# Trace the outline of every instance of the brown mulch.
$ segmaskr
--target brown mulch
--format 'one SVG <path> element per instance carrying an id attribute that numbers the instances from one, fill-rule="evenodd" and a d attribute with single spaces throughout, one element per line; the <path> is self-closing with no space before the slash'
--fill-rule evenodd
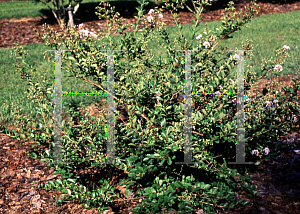
<path id="1" fill-rule="evenodd" d="M 58 208 L 52 203 L 57 199 L 53 197 L 59 193 L 51 191 L 47 192 L 36 188 L 37 184 L 32 182 L 34 181 L 47 183 L 48 179 L 54 181 L 62 176 L 60 175 L 54 175 L 54 169 L 50 169 L 46 163 L 28 157 L 24 150 L 33 151 L 32 143 L 25 142 L 20 146 L 20 140 L 13 139 L 6 135 L 0 132 L 0 213 L 100 213 L 95 209 L 89 210 L 78 204 L 72 201 L 68 201 Z M 250 173 L 253 180 L 253 185 L 257 185 L 258 196 L 250 198 L 247 193 L 242 190 L 237 191 L 236 197 L 251 201 L 250 205 L 236 209 L 232 213 L 274 213 L 278 214 L 283 213 L 300 213 L 300 206 L 299 202 L 300 190 L 300 172 L 299 159 L 300 155 L 291 150 L 283 150 L 278 157 L 278 161 L 269 161 L 258 166 L 258 168 Z M 31 28 L 35 28 L 41 32 L 42 24 L 46 22 L 53 28 L 59 32 L 61 30 L 53 19 L 45 17 L 43 19 L 35 18 L 31 19 L 22 19 L 0 20 L 0 47 L 5 48 L 12 47 L 14 42 L 20 42 L 21 45 L 43 42 Z M 265 2 L 258 2 L 261 8 L 258 10 L 259 14 L 254 16 L 275 13 L 281 13 L 300 9 L 300 2 L 288 4 L 276 4 Z M 116 206 L 104 213 L 129 213 L 131 208 L 135 206 L 136 202 L 126 203 L 116 202 Z M 205 12 L 202 15 L 205 22 L 220 20 L 225 7 L 219 5 L 220 9 Z M 86 29 L 96 32 L 100 28 L 104 26 L 103 20 L 86 21 L 75 18 L 75 24 L 84 23 Z M 299 139 L 300 141 L 299 131 L 290 133 L 291 137 L 285 136 L 281 136 L 281 143 L 291 142 L 297 145 L 296 149 L 300 150 Z M 179 16 L 184 24 L 190 24 L 193 16 L 190 12 L 180 11 Z M 171 15 L 164 11 L 163 16 L 163 21 L 168 25 L 174 26 L 173 20 Z M 84 111 L 88 111 L 95 116 L 99 116 L 99 110 L 93 104 Z M 244 6 L 249 6 L 249 1 L 245 1 L 241 3 L 235 3 L 236 10 L 244 9 Z M 272 80 L 259 80 L 258 87 L 257 93 L 261 93 L 265 83 Z M 112 184 L 121 192 L 125 189 L 118 185 L 117 182 L 119 176 L 115 176 Z M 280 81 L 284 84 L 291 85 L 291 77 L 280 77 Z M 134 18 L 126 18 L 126 22 L 133 23 Z M 86 172 L 86 170 L 80 174 L 87 174 L 92 175 L 96 172 Z M 9 130 L 16 129 L 16 126 L 8 126 Z M 131 14 L 129 10 L 127 15 L 132 17 L 137 14 Z M 66 114 L 62 118 L 67 119 Z M 237 168 L 234 164 L 231 168 Z M 231 213 L 228 211 L 223 213 Z"/>
<path id="2" fill-rule="evenodd" d="M 42 25 L 45 23 L 58 32 L 62 32 L 56 21 L 53 17 L 46 17 L 42 17 L 15 19 L 4 19 L 0 20 L 0 48 L 6 48 L 14 46 L 13 44 L 18 42 L 22 45 L 37 43 L 43 43 L 43 40 L 33 31 L 33 27 L 42 34 Z M 300 10 L 300 2 L 298 2 L 287 4 L 264 2 L 257 1 L 256 3 L 261 7 L 258 9 L 258 14 L 254 14 L 254 17 L 258 17 L 262 15 L 288 12 L 289 11 Z M 92 14 L 79 14 L 74 19 L 74 23 L 77 25 L 84 23 L 84 28 L 97 34 L 99 28 L 101 32 L 106 27 L 105 20 L 89 20 Z M 202 17 L 201 22 L 220 21 L 227 5 L 226 3 L 222 5 L 217 4 L 203 12 L 201 16 Z M 180 10 L 178 18 L 179 17 L 183 25 L 193 23 L 191 19 L 196 19 L 192 13 Z M 136 22 L 134 16 L 138 16 L 136 12 L 131 10 L 120 10 L 121 15 L 126 18 L 126 22 L 124 24 L 130 23 L 132 24 Z M 175 26 L 172 14 L 165 11 L 163 14 L 163 22 L 165 22 L 167 26 Z M 245 12 L 244 6 L 249 7 L 250 2 L 249 0 L 239 1 L 234 5 L 237 12 L 241 9 Z M 125 31 L 132 31 L 133 28 L 130 26 L 131 29 Z"/>
<path id="3" fill-rule="evenodd" d="M 28 158 L 24 150 L 33 151 L 32 144 L 27 142 L 21 145 L 19 140 L 13 139 L 6 135 L 1 133 L 0 136 L 1 141 L 0 166 L 1 171 L 0 188 L 0 213 L 54 213 L 97 213 L 95 212 L 89 211 L 81 205 L 73 203 L 64 205 L 61 207 L 55 207 L 54 203 L 56 199 L 52 196 L 57 195 L 60 193 L 51 191 L 47 192 L 35 187 L 39 184 L 32 182 L 41 182 L 46 183 L 50 180 L 54 181 L 59 178 L 61 178 L 61 175 L 54 175 L 55 171 L 54 169 L 50 169 L 47 164 L 36 159 Z"/>

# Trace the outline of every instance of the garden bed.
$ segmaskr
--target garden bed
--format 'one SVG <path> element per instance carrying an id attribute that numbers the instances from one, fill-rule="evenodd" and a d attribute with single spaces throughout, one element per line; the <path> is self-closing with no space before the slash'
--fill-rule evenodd
<path id="1" fill-rule="evenodd" d="M 54 181 L 62 176 L 60 175 L 54 175 L 54 170 L 49 168 L 46 163 L 27 157 L 27 154 L 22 150 L 33 151 L 32 147 L 33 143 L 26 142 L 21 145 L 19 140 L 13 139 L 6 135 L 0 132 L 0 213 L 99 213 L 96 209 L 88 210 L 82 206 L 73 201 L 67 201 L 60 207 L 56 207 L 51 203 L 57 199 L 53 196 L 59 192 L 48 192 L 35 188 L 39 184 L 31 182 L 43 182 L 51 180 Z M 291 150 L 282 150 L 278 157 L 278 161 L 269 161 L 251 169 L 250 174 L 253 181 L 252 185 L 257 185 L 258 196 L 250 198 L 248 194 L 242 190 L 238 190 L 236 194 L 236 198 L 249 200 L 250 204 L 245 207 L 237 208 L 233 213 L 300 213 L 300 207 L 299 201 L 300 191 L 300 155 Z M 35 28 L 40 32 L 45 21 L 58 32 L 59 28 L 53 19 L 49 19 L 45 17 L 45 19 L 25 20 L 0 20 L 0 47 L 5 48 L 12 47 L 14 42 L 18 42 L 22 45 L 44 42 L 31 29 Z M 259 15 L 274 13 L 291 11 L 300 9 L 300 2 L 284 5 L 258 2 L 261 8 L 258 9 Z M 124 202 L 116 202 L 114 207 L 105 213 L 128 213 L 137 203 L 124 200 Z M 300 138 L 299 131 L 290 133 L 290 137 L 282 135 L 280 141 L 273 143 L 296 143 L 298 151 L 300 148 Z M 215 11 L 209 11 L 203 14 L 203 21 L 210 21 L 221 20 L 219 15 L 225 10 L 223 8 Z M 84 22 L 87 29 L 94 32 L 101 25 L 101 21 L 93 21 L 85 22 L 79 19 L 75 19 L 76 24 Z M 192 24 L 188 20 L 194 17 L 192 14 L 185 12 L 180 12 L 179 17 L 184 20 L 186 24 Z M 261 93 L 267 82 L 272 80 L 259 80 L 256 94 Z M 123 187 L 119 186 L 117 181 L 119 177 L 124 175 L 120 173 L 118 176 L 113 177 L 114 183 L 111 183 L 122 193 Z M 291 85 L 291 77 L 280 77 L 280 79 L 276 78 L 276 81 L 280 80 L 283 84 Z M 164 20 L 167 25 L 173 25 L 170 14 L 164 13 Z M 94 106 L 90 106 L 90 108 L 86 108 L 93 116 L 97 116 L 97 110 Z M 81 174 L 88 174 L 93 178 L 100 172 L 87 170 Z M 235 6 L 237 11 L 250 3 L 236 3 Z M 133 18 L 127 18 L 125 22 L 134 22 Z M 8 130 L 16 129 L 16 126 L 8 126 Z M 238 165 L 233 165 L 232 168 L 238 168 Z M 230 157 L 230 161 L 234 161 L 234 157 Z M 230 213 L 228 210 L 223 213 Z"/>

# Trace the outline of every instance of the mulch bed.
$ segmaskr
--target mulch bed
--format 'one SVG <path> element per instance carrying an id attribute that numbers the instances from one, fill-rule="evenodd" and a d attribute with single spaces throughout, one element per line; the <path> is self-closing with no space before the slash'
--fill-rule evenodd
<path id="1" fill-rule="evenodd" d="M 14 46 L 13 44 L 18 42 L 22 45 L 37 43 L 43 43 L 43 41 L 33 30 L 34 27 L 42 36 L 42 25 L 45 23 L 58 32 L 62 32 L 56 21 L 53 17 L 43 17 L 2 20 L 0 20 L 0 48 L 6 48 Z M 257 1 L 256 3 L 261 7 L 258 9 L 258 14 L 254 14 L 254 17 L 259 17 L 260 15 L 280 13 L 297 10 L 300 10 L 300 2 L 297 2 L 289 4 L 262 2 Z M 88 20 L 93 14 L 83 14 L 79 13 L 74 19 L 74 24 L 79 25 L 80 23 L 84 23 L 84 28 L 97 34 L 99 28 L 101 32 L 106 27 L 105 20 Z M 217 4 L 203 12 L 201 22 L 220 21 L 227 5 L 226 3 L 222 5 Z M 178 18 L 179 17 L 182 24 L 193 24 L 192 19 L 196 19 L 192 13 L 180 10 Z M 120 11 L 121 16 L 126 17 L 125 24 L 129 23 L 132 24 L 136 22 L 134 16 L 138 16 L 136 12 L 128 9 Z M 172 14 L 165 11 L 163 14 L 163 20 L 166 24 L 166 26 L 175 26 Z M 244 6 L 249 7 L 250 1 L 248 0 L 235 3 L 235 7 L 237 12 L 241 9 L 245 12 Z M 132 31 L 133 29 L 130 25 L 131 29 L 125 31 Z"/>
<path id="2" fill-rule="evenodd" d="M 52 203 L 57 199 L 52 196 L 57 195 L 58 197 L 58 192 L 48 191 L 50 192 L 36 188 L 37 184 L 32 182 L 41 182 L 46 183 L 50 180 L 54 181 L 59 178 L 61 178 L 61 175 L 54 175 L 55 171 L 54 169 L 50 169 L 47 164 L 36 159 L 28 158 L 26 153 L 24 153 L 24 148 L 27 151 L 33 151 L 32 147 L 32 143 L 27 142 L 21 145 L 19 140 L 10 138 L 10 137 L 4 134 L 0 134 L 1 143 L 0 164 L 1 173 L 0 186 L 0 213 L 54 213 L 94 213 L 85 209 L 82 205 L 76 204 L 66 204 L 61 207 L 57 207 Z"/>
<path id="3" fill-rule="evenodd" d="M 54 169 L 50 169 L 47 164 L 35 159 L 28 158 L 24 150 L 33 151 L 32 143 L 25 142 L 20 146 L 20 140 L 13 139 L 6 135 L 0 132 L 0 213 L 99 213 L 96 209 L 88 210 L 82 206 L 73 201 L 66 201 L 61 207 L 57 207 L 52 203 L 57 199 L 53 197 L 60 193 L 51 191 L 47 192 L 36 188 L 37 184 L 32 182 L 34 181 L 46 183 L 50 180 L 54 181 L 62 176 L 60 175 L 54 175 Z M 299 161 L 300 155 L 291 150 L 282 150 L 278 157 L 278 161 L 269 161 L 260 165 L 250 172 L 253 181 L 253 185 L 257 185 L 258 195 L 250 199 L 246 192 L 239 190 L 236 194 L 236 198 L 241 198 L 251 202 L 248 206 L 235 209 L 233 213 L 274 213 L 278 214 L 283 213 L 300 213 L 300 206 L 299 202 L 300 190 L 300 168 Z M 31 28 L 35 28 L 41 32 L 42 24 L 46 23 L 59 32 L 60 28 L 52 18 L 43 17 L 44 19 L 35 18 L 31 21 L 23 19 L 0 20 L 0 47 L 5 48 L 12 47 L 14 42 L 19 42 L 24 45 L 43 42 Z M 281 13 L 300 9 L 300 2 L 285 4 L 276 4 L 265 2 L 257 2 L 261 7 L 257 16 L 265 14 L 277 13 Z M 203 13 L 203 21 L 210 21 L 221 20 L 221 15 L 224 11 L 225 5 L 219 5 Z M 125 203 L 117 202 L 114 207 L 104 213 L 130 213 L 130 209 L 135 206 L 136 202 Z M 82 19 L 75 18 L 75 24 L 84 23 L 86 29 L 96 32 L 101 26 L 105 26 L 103 20 L 86 21 Z M 290 142 L 297 145 L 296 149 L 300 149 L 300 140 L 299 131 L 289 133 L 292 137 L 282 136 L 279 142 L 284 143 Z M 190 24 L 193 17 L 191 13 L 182 11 L 178 14 L 184 24 Z M 164 22 L 168 25 L 174 26 L 173 20 L 171 14 L 163 12 Z M 249 5 L 250 0 L 238 3 L 234 3 L 237 11 Z M 271 80 L 260 80 L 258 86 L 258 93 L 261 93 L 265 83 Z M 291 85 L 291 77 L 280 77 L 281 82 L 287 85 Z M 121 193 L 124 189 L 117 184 L 118 176 L 115 176 L 112 185 L 116 186 Z M 137 14 L 132 14 L 128 10 L 127 15 L 126 22 L 133 23 L 135 19 L 129 17 Z M 16 129 L 16 126 L 8 126 L 8 130 Z M 231 168 L 238 168 L 234 164 Z M 87 174 L 86 170 L 80 173 Z M 91 175 L 95 172 L 87 172 Z M 223 213 L 231 213 L 227 211 Z"/>

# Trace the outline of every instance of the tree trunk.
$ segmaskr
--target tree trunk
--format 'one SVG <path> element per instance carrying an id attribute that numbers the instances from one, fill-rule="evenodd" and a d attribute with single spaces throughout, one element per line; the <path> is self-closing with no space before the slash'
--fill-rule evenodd
<path id="1" fill-rule="evenodd" d="M 69 6 L 69 7 L 65 9 L 68 11 L 69 22 L 72 29 L 74 26 L 73 15 L 72 11 L 75 10 Z"/>

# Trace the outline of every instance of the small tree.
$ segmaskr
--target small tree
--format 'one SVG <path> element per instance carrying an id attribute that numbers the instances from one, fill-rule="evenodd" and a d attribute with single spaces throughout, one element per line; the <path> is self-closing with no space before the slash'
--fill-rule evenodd
<path id="1" fill-rule="evenodd" d="M 173 4 L 173 3 L 181 5 L 183 4 L 190 12 L 194 13 L 198 13 L 199 9 L 198 11 L 196 7 L 197 6 L 201 9 L 204 7 L 207 6 L 211 6 L 211 3 L 216 2 L 218 1 L 214 0 L 196 0 L 195 2 L 191 0 L 170 0 L 169 2 Z M 156 3 L 159 2 L 163 1 L 161 0 L 157 0 Z M 182 8 L 184 7 L 178 6 Z"/>
<path id="2" fill-rule="evenodd" d="M 62 0 L 47 0 L 43 1 L 39 0 L 33 0 L 34 3 L 40 2 L 46 5 L 52 12 L 57 21 L 61 28 L 63 28 L 65 25 L 67 21 L 67 11 L 68 13 L 69 20 L 70 22 L 70 26 L 73 27 L 74 25 L 73 19 L 73 15 L 75 15 L 78 10 L 80 3 L 84 0 L 74 0 L 74 1 L 76 5 L 73 8 L 72 5 L 72 0 L 69 0 L 69 4 L 67 8 L 64 7 L 64 1 Z M 52 2 L 54 8 L 52 8 L 46 3 L 50 3 L 48 2 Z"/>

